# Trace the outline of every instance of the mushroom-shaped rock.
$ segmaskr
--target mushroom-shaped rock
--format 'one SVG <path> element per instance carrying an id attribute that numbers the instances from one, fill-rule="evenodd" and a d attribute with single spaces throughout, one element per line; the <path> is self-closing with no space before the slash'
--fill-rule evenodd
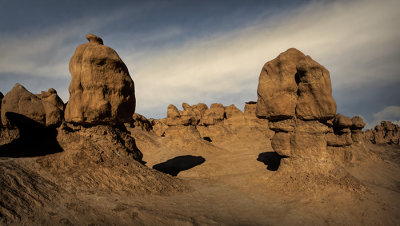
<path id="1" fill-rule="evenodd" d="M 353 124 L 352 120 L 350 118 L 339 113 L 339 114 L 336 115 L 333 121 L 333 126 L 336 128 L 350 128 Z"/>
<path id="2" fill-rule="evenodd" d="M 315 61 L 309 56 L 305 55 L 297 49 L 292 48 L 282 53 L 278 57 L 273 60 L 266 63 L 263 68 L 260 75 L 257 93 L 258 97 L 256 113 L 258 117 L 266 118 L 275 120 L 278 119 L 284 119 L 296 117 L 307 120 L 327 120 L 334 117 L 336 113 L 336 103 L 332 96 L 331 82 L 329 71 Z"/>
<path id="3" fill-rule="evenodd" d="M 33 122 L 33 121 L 42 125 L 46 125 L 46 112 L 42 103 L 41 99 L 27 90 L 21 85 L 17 83 L 12 90 L 7 93 L 4 97 L 2 101 L 1 119 L 4 126 L 8 127 L 12 126 L 12 121 L 16 118 L 21 121 L 22 120 L 21 124 L 28 123 Z M 12 117 L 12 120 L 8 117 Z"/>
<path id="4" fill-rule="evenodd" d="M 365 123 L 361 117 L 359 116 L 355 116 L 351 119 L 352 123 L 351 129 L 354 130 L 361 130 L 363 127 L 364 129 Z"/>
<path id="5" fill-rule="evenodd" d="M 70 61 L 69 68 L 72 78 L 69 88 L 70 98 L 65 110 L 65 121 L 83 124 L 99 124 L 103 123 L 120 124 L 130 121 L 135 109 L 135 97 L 134 84 L 124 63 L 113 49 L 104 45 L 102 39 L 94 35 L 90 34 L 86 36 L 89 42 L 78 46 Z"/>

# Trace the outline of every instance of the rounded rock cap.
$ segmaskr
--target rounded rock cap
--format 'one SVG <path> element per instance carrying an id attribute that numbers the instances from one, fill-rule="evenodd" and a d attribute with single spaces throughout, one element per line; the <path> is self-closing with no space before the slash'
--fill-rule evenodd
<path id="1" fill-rule="evenodd" d="M 89 33 L 86 37 L 86 38 L 89 42 L 90 43 L 94 43 L 98 44 L 103 45 L 103 40 L 99 37 L 93 34 L 91 34 Z"/>

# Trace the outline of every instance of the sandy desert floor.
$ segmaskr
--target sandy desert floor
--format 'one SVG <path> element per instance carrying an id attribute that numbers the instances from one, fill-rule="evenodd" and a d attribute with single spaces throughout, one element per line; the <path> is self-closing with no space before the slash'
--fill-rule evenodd
<path id="1" fill-rule="evenodd" d="M 170 225 L 368 225 L 400 225 L 400 150 L 399 146 L 365 144 L 360 159 L 348 164 L 338 165 L 341 170 L 331 169 L 332 175 L 318 174 L 318 168 L 308 167 L 297 168 L 290 158 L 282 159 L 279 168 L 274 171 L 269 170 L 260 157 L 260 153 L 268 153 L 272 151 L 269 140 L 250 136 L 232 136 L 230 140 L 217 136 L 212 142 L 191 139 L 190 131 L 187 138 L 172 134 L 161 138 L 135 127 L 131 132 L 147 166 L 151 167 L 180 156 L 187 162 L 193 161 L 193 167 L 187 170 L 177 171 L 177 176 L 165 175 L 143 166 L 139 169 L 147 173 L 139 174 L 135 177 L 127 177 L 128 170 L 116 175 L 108 168 L 91 169 L 100 173 L 92 177 L 87 175 L 78 178 L 84 182 L 93 185 L 82 188 L 70 187 L 59 182 L 62 178 L 56 177 L 75 177 L 75 173 L 54 174 L 46 164 L 53 164 L 55 158 L 68 159 L 66 151 L 41 157 L 13 158 L 2 157 L 0 161 L 3 184 L 1 214 L 9 220 L 4 223 L 32 225 Z M 137 180 L 138 178 L 145 182 L 151 180 L 149 185 L 170 183 L 172 187 L 158 186 L 157 192 L 139 192 L 149 188 L 132 185 L 128 180 Z M 114 177 L 118 186 L 106 181 Z M 89 167 L 80 170 L 92 171 Z"/>

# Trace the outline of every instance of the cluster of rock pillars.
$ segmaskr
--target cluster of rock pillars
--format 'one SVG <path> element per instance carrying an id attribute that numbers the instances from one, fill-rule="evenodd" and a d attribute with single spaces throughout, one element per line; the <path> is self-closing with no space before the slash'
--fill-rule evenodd
<path id="1" fill-rule="evenodd" d="M 399 144 L 400 130 L 398 125 L 386 121 L 371 130 L 362 131 L 365 124 L 361 117 L 355 116 L 351 118 L 337 113 L 337 106 L 332 94 L 330 75 L 327 69 L 298 50 L 293 48 L 282 53 L 276 58 L 266 63 L 261 70 L 258 87 L 258 100 L 247 102 L 243 112 L 233 105 L 213 104 L 209 107 L 202 103 L 196 105 L 182 104 L 182 111 L 173 105 L 168 105 L 167 117 L 163 119 L 148 119 L 134 112 L 136 102 L 134 84 L 124 63 L 113 49 L 104 45 L 100 37 L 90 34 L 86 37 L 90 42 L 78 46 L 70 61 L 69 68 L 72 78 L 69 88 L 70 98 L 65 105 L 54 89 L 50 89 L 39 94 L 33 94 L 18 83 L 4 96 L 0 93 L 1 124 L 0 129 L 0 146 L 5 145 L 19 138 L 21 129 L 35 124 L 47 128 L 57 128 L 64 125 L 80 125 L 84 126 L 109 125 L 117 126 L 126 125 L 141 126 L 148 131 L 152 130 L 159 136 L 164 136 L 167 128 L 177 126 L 186 126 L 196 128 L 205 140 L 212 142 L 212 137 L 207 134 L 207 127 L 220 123 L 227 119 L 234 119 L 251 123 L 261 122 L 273 132 L 271 143 L 273 150 L 280 155 L 295 158 L 317 158 L 324 159 L 331 149 L 346 147 L 366 141 L 377 143 Z"/>

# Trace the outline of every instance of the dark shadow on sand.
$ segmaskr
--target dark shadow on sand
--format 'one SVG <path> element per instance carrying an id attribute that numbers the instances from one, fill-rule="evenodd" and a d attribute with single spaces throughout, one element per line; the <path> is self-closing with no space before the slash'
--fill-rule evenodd
<path id="1" fill-rule="evenodd" d="M 11 157 L 15 158 L 22 157 L 29 157 L 42 156 L 59 152 L 62 152 L 63 150 L 57 141 L 57 131 L 55 127 L 46 127 L 27 117 L 23 115 L 11 112 L 7 112 L 6 116 L 10 122 L 13 126 L 18 128 L 20 134 L 19 138 L 7 144 L 0 146 L 0 157 Z"/>
<path id="2" fill-rule="evenodd" d="M 178 156 L 165 162 L 154 165 L 152 168 L 156 170 L 173 176 L 177 176 L 179 172 L 190 169 L 205 162 L 205 159 L 201 156 L 183 155 L 185 156 Z"/>
<path id="3" fill-rule="evenodd" d="M 280 163 L 282 158 L 286 158 L 289 156 L 282 156 L 275 152 L 262 152 L 264 153 L 260 153 L 257 159 L 257 161 L 263 162 L 266 166 L 267 164 L 267 169 L 271 171 L 276 171 L 279 169 Z"/>

